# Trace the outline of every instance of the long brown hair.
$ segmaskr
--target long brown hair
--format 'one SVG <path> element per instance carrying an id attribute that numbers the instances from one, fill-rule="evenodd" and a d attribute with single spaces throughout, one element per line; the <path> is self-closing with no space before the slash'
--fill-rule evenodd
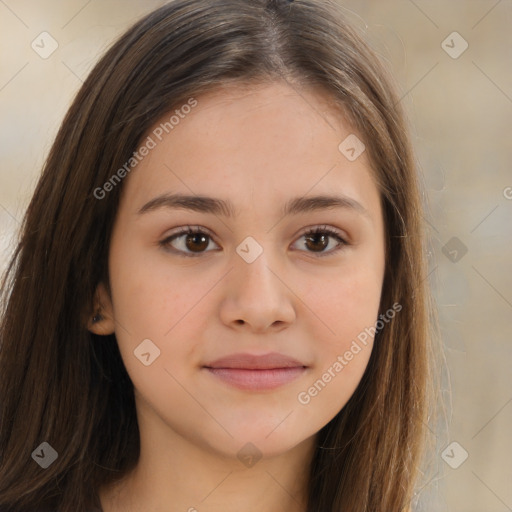
<path id="1" fill-rule="evenodd" d="M 121 359 L 115 336 L 99 337 L 87 330 L 97 284 L 104 281 L 108 289 L 108 253 L 110 236 L 123 184 L 118 184 L 101 200 L 95 194 L 132 155 L 146 132 L 167 111 L 224 84 L 263 84 L 282 79 L 291 84 L 322 86 L 364 140 L 381 197 L 386 226 L 386 263 L 380 313 L 397 303 L 403 308 L 376 336 L 372 357 L 357 389 L 343 410 L 320 431 L 311 470 L 308 512 L 396 512 L 409 509 L 421 460 L 433 386 L 431 362 L 431 303 L 426 279 L 425 244 L 421 187 L 398 94 L 384 67 L 353 26 L 347 23 L 339 6 L 331 0 L 174 0 L 143 18 L 127 31 L 98 62 L 79 91 L 60 128 L 24 218 L 19 241 L 2 282 L 2 314 L 0 332 L 0 508 L 14 511 L 50 509 L 62 512 L 84 511 L 99 505 L 97 493 L 99 487 L 121 478 L 137 464 L 140 446 L 132 384 Z M 44 471 L 30 456 L 42 442 L 48 442 L 59 455 Z"/>

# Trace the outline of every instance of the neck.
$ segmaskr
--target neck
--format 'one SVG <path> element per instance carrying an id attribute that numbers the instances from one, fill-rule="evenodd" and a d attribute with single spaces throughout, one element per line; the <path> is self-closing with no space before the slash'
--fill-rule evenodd
<path id="1" fill-rule="evenodd" d="M 141 429 L 141 442 L 140 457 L 136 468 L 119 482 L 100 490 L 100 498 L 103 512 L 133 512 L 143 510 L 151 510 L 155 512 L 233 512 L 242 510 L 246 512 L 306 512 L 307 494 L 310 465 L 314 449 L 314 438 L 310 438 L 285 453 L 274 456 L 264 456 L 258 460 L 245 457 L 229 457 L 209 447 L 199 447 L 173 431 L 170 435 L 167 426 L 165 431 L 154 429 Z"/>

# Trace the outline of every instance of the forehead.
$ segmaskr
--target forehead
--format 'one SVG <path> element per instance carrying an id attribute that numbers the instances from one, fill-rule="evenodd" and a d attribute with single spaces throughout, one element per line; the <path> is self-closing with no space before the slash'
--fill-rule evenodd
<path id="1" fill-rule="evenodd" d="M 151 138 L 154 146 L 128 177 L 124 193 L 131 201 L 140 205 L 157 194 L 175 192 L 191 194 L 223 196 L 230 197 L 236 208 L 243 208 L 245 200 L 257 199 L 262 207 L 272 199 L 283 204 L 288 198 L 313 193 L 324 193 L 336 190 L 363 202 L 374 202 L 376 191 L 367 157 L 364 152 L 354 161 L 349 161 L 339 149 L 340 143 L 355 133 L 330 96 L 320 88 L 299 88 L 283 82 L 268 84 L 229 86 L 195 97 L 195 107 L 181 110 L 179 105 L 164 115 L 148 130 L 143 139 Z"/>

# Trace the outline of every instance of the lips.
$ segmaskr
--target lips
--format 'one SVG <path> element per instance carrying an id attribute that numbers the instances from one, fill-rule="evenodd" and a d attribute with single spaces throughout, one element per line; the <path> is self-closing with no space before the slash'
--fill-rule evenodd
<path id="1" fill-rule="evenodd" d="M 274 389 L 284 385 L 304 374 L 307 368 L 305 364 L 295 359 L 279 353 L 271 353 L 263 355 L 255 355 L 239 353 L 218 359 L 203 366 L 210 374 L 227 384 L 245 390 L 261 391 Z"/>
<path id="2" fill-rule="evenodd" d="M 261 370 L 283 368 L 303 367 L 307 366 L 299 361 L 279 353 L 271 353 L 263 355 L 255 355 L 241 353 L 237 354 L 234 354 L 214 361 L 204 366 L 211 368 L 221 368 Z"/>

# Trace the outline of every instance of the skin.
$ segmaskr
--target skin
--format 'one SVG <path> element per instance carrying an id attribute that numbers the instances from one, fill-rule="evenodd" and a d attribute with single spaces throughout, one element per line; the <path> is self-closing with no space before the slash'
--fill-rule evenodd
<path id="1" fill-rule="evenodd" d="M 115 333 L 126 368 L 134 384 L 142 451 L 138 466 L 119 484 L 99 491 L 104 512 L 131 511 L 305 511 L 307 471 L 314 450 L 316 434 L 344 407 L 360 381 L 371 354 L 372 340 L 306 404 L 299 403 L 298 394 L 307 390 L 347 351 L 360 332 L 376 323 L 384 273 L 384 228 L 380 198 L 365 151 L 352 163 L 338 149 L 339 143 L 354 132 L 322 91 L 275 83 L 259 86 L 226 88 L 197 97 L 198 104 L 126 177 L 111 240 L 109 262 L 112 297 L 101 284 L 96 293 L 104 319 L 88 327 L 97 334 Z M 272 391 L 237 390 L 201 367 L 210 361 L 237 352 L 263 353 L 278 352 L 302 361 L 308 368 L 300 377 Z M 211 196 L 231 200 L 238 214 L 233 218 L 182 209 L 160 208 L 138 215 L 139 208 L 158 195 L 170 192 Z M 343 194 L 358 201 L 367 211 L 366 215 L 349 208 L 322 209 L 283 217 L 280 210 L 289 199 L 319 194 Z M 187 225 L 201 227 L 211 237 L 186 244 L 186 235 L 169 242 L 170 247 L 198 257 L 184 257 L 158 244 Z M 350 244 L 333 253 L 339 242 L 333 237 L 307 244 L 306 229 L 325 225 L 337 231 Z M 235 250 L 250 235 L 264 250 L 256 260 L 248 264 Z M 147 367 L 133 353 L 144 339 L 151 339 L 161 354 Z M 263 458 L 249 468 L 236 455 L 250 441 Z"/>

